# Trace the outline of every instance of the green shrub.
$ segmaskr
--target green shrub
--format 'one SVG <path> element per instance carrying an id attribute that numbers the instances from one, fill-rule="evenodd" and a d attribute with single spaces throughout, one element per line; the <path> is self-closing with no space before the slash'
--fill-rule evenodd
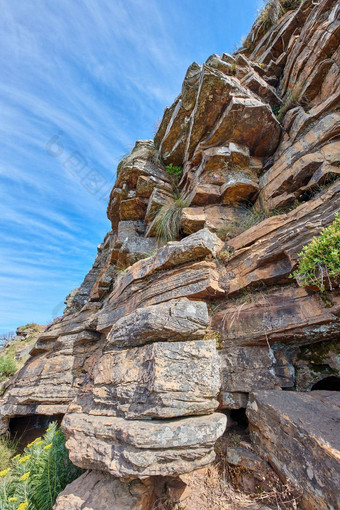
<path id="1" fill-rule="evenodd" d="M 178 181 L 181 179 L 183 170 L 181 166 L 174 166 L 172 163 L 166 166 L 166 172 L 171 176 L 177 177 Z"/>
<path id="2" fill-rule="evenodd" d="M 277 23 L 279 19 L 283 12 L 282 7 L 279 0 L 268 0 L 262 10 L 256 22 L 261 28 L 264 32 L 268 31 L 271 27 Z"/>
<path id="3" fill-rule="evenodd" d="M 0 356 L 0 376 L 8 376 L 12 375 L 16 372 L 17 368 L 17 366 L 16 362 L 13 358 L 5 356 Z"/>
<path id="4" fill-rule="evenodd" d="M 167 242 L 175 240 L 179 238 L 180 230 L 180 225 L 182 209 L 188 206 L 189 202 L 183 198 L 181 194 L 176 195 L 160 208 L 153 221 L 153 225 L 156 237 Z"/>
<path id="5" fill-rule="evenodd" d="M 17 455 L 12 459 L 10 467 L 0 472 L 0 510 L 52 510 L 54 504 L 58 494 L 70 483 L 83 472 L 70 462 L 62 431 L 57 428 L 57 423 L 52 423 L 43 438 L 38 438 L 26 447 L 22 455 Z"/>
<path id="6" fill-rule="evenodd" d="M 31 329 L 35 331 L 35 332 L 39 332 L 41 326 L 39 324 L 35 323 L 30 323 L 23 326 L 20 328 L 23 332 L 24 331 L 28 329 Z"/>
<path id="7" fill-rule="evenodd" d="M 303 247 L 302 251 L 299 255 L 300 259 L 298 263 L 298 269 L 294 272 L 292 276 L 298 279 L 302 286 L 315 285 L 322 293 L 326 288 L 332 289 L 339 286 L 340 276 L 340 213 L 337 213 L 334 222 L 328 227 L 322 229 L 321 233 L 318 237 L 314 237 L 310 243 Z"/>

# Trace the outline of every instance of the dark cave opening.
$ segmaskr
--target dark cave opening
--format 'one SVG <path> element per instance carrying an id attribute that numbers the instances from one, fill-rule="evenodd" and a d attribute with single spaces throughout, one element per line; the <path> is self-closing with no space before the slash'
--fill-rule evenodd
<path id="1" fill-rule="evenodd" d="M 36 414 L 38 415 L 17 416 L 10 419 L 9 426 L 10 435 L 13 440 L 18 443 L 18 450 L 22 451 L 28 444 L 44 434 L 50 423 L 56 421 L 60 425 L 63 418 L 63 414 L 58 414 L 49 416 Z"/>
<path id="2" fill-rule="evenodd" d="M 312 386 L 311 391 L 316 390 L 317 390 L 340 391 L 340 377 L 336 376 L 329 376 L 319 381 Z"/>
<path id="3" fill-rule="evenodd" d="M 248 419 L 246 415 L 246 410 L 245 408 L 242 408 L 238 409 L 233 409 L 228 411 L 228 418 L 230 421 L 230 425 L 233 429 L 233 427 L 237 428 L 241 430 L 246 430 L 248 427 Z"/>

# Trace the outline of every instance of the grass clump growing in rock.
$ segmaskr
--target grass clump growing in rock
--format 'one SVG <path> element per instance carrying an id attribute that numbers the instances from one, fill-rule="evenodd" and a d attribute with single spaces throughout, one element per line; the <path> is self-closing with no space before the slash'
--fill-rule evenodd
<path id="1" fill-rule="evenodd" d="M 304 247 L 299 255 L 300 259 L 298 264 L 298 268 L 291 276 L 296 278 L 302 286 L 316 286 L 322 293 L 327 289 L 332 291 L 335 287 L 339 287 L 340 277 L 340 213 L 337 213 L 334 222 L 328 227 L 322 229 L 321 233 L 318 237 L 314 237 L 310 243 Z"/>
<path id="2" fill-rule="evenodd" d="M 303 86 L 287 91 L 286 97 L 282 105 L 278 111 L 276 115 L 277 121 L 281 122 L 288 111 L 297 106 L 301 106 L 307 109 L 309 105 L 308 101 L 302 94 Z"/>
<path id="3" fill-rule="evenodd" d="M 70 483 L 83 472 L 70 462 L 62 431 L 57 428 L 57 423 L 52 423 L 43 438 L 38 438 L 27 446 L 22 455 L 17 455 L 11 459 L 9 467 L 0 472 L 0 509 L 13 510 L 52 510 L 54 504 L 58 494 Z"/>
<path id="4" fill-rule="evenodd" d="M 168 201 L 158 211 L 153 221 L 153 227 L 157 238 L 166 242 L 173 241 L 179 238 L 180 234 L 180 226 L 182 209 L 188 206 L 189 202 L 179 193 L 168 199 Z"/>
<path id="5" fill-rule="evenodd" d="M 14 440 L 13 442 L 8 435 L 4 435 L 0 437 L 0 472 L 8 468 L 10 465 L 11 458 L 14 456 L 17 450 L 17 444 Z"/>

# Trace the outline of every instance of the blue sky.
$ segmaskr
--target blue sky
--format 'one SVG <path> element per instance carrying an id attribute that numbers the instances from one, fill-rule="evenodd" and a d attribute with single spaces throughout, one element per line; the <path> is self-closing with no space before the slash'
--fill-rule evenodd
<path id="1" fill-rule="evenodd" d="M 107 196 L 114 182 L 117 163 L 133 147 L 135 140 L 152 138 L 164 109 L 178 95 L 186 69 L 194 61 L 202 64 L 211 53 L 233 52 L 243 36 L 247 34 L 256 16 L 261 0 L 29 0 L 0 0 L 0 66 L 2 78 L 0 88 L 0 334 L 30 322 L 46 323 L 62 313 L 64 299 L 68 292 L 80 284 L 93 262 L 97 247 L 110 227 L 106 214 Z"/>

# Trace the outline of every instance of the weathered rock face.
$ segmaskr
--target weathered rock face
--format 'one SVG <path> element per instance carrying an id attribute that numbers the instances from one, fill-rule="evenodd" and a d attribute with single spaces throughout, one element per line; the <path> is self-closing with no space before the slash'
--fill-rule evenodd
<path id="1" fill-rule="evenodd" d="M 308 392 L 328 378 L 339 378 L 340 296 L 338 288 L 321 296 L 316 290 L 303 288 L 291 278 L 302 248 L 334 221 L 340 198 L 339 171 L 339 6 L 337 0 L 272 1 L 253 27 L 244 47 L 233 54 L 211 55 L 202 66 L 195 63 L 188 68 L 180 95 L 165 112 L 154 140 L 139 141 L 119 165 L 107 209 L 112 228 L 98 248 L 97 259 L 81 286 L 68 296 L 65 313 L 41 334 L 28 362 L 6 386 L 0 405 L 1 431 L 5 431 L 12 416 L 65 414 L 63 424 L 72 461 L 83 468 L 96 470 L 82 476 L 61 494 L 55 508 L 114 508 L 150 510 L 155 476 L 172 477 L 205 467 L 214 459 L 214 444 L 226 428 L 226 414 L 247 407 L 253 440 L 260 454 L 298 488 L 306 488 L 302 508 L 335 510 L 337 446 L 331 437 L 335 413 L 335 396 Z M 166 244 L 157 238 L 153 220 L 161 207 L 175 204 L 174 197 L 183 199 L 177 211 L 180 228 L 175 241 Z M 227 462 L 253 471 L 264 467 L 257 456 L 239 447 L 229 452 Z M 166 164 L 183 165 L 181 182 L 175 182 Z M 256 215 L 268 217 L 257 224 Z M 129 487 L 121 479 L 129 479 Z"/>
<path id="2" fill-rule="evenodd" d="M 153 501 L 152 494 L 153 487 L 150 479 L 143 482 L 136 480 L 127 484 L 107 474 L 100 472 L 93 471 L 87 472 L 73 482 L 59 495 L 53 510 L 137 510 L 148 510 L 151 506 Z"/>
<path id="3" fill-rule="evenodd" d="M 291 479 L 301 490 L 303 496 L 301 507 L 307 509 L 319 509 L 324 510 L 339 507 L 338 490 L 340 481 L 339 474 L 339 453 L 340 447 L 338 431 L 340 416 L 340 404 L 339 393 L 335 392 L 315 391 L 308 394 L 303 393 L 272 391 L 264 391 L 251 394 L 247 410 L 250 426 L 251 435 L 258 448 L 259 453 L 271 463 L 281 473 L 287 478 Z"/>
<path id="4" fill-rule="evenodd" d="M 285 215 L 273 216 L 229 241 L 228 244 L 233 252 L 227 267 L 226 287 L 229 297 L 243 290 L 253 288 L 261 282 L 268 285 L 289 283 L 289 276 L 296 267 L 298 256 L 303 246 L 307 244 L 325 227 L 334 221 L 335 215 L 338 209 L 338 203 L 340 196 L 340 183 L 335 183 L 329 189 L 313 200 L 303 204 Z"/>
<path id="5" fill-rule="evenodd" d="M 226 344 L 232 345 L 266 345 L 268 341 L 272 344 L 277 342 L 296 345 L 305 344 L 338 338 L 340 334 L 339 325 L 340 301 L 340 293 L 336 289 L 326 307 L 321 295 L 293 286 L 284 286 L 273 290 L 260 290 L 244 296 L 243 300 L 226 301 L 224 305 L 218 308 L 214 314 L 212 321 L 213 328 L 220 331 Z"/>

